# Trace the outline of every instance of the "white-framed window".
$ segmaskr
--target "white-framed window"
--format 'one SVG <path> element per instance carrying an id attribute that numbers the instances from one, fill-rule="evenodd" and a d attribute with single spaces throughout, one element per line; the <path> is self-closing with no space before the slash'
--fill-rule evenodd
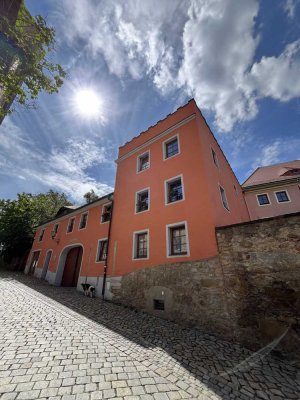
<path id="1" fill-rule="evenodd" d="M 183 177 L 184 176 L 180 175 L 169 179 L 165 181 L 165 205 L 170 204 L 176 202 L 181 201 L 185 199 L 184 194 Z"/>
<path id="2" fill-rule="evenodd" d="M 75 217 L 73 217 L 69 219 L 67 229 L 67 233 L 69 233 L 73 232 L 75 221 Z"/>
<path id="3" fill-rule="evenodd" d="M 109 204 L 104 204 L 102 208 L 101 221 L 101 223 L 106 223 L 110 221 L 111 219 L 112 207 L 112 203 L 107 203 Z"/>
<path id="4" fill-rule="evenodd" d="M 148 152 L 145 152 L 137 157 L 137 173 L 138 173 L 150 168 L 150 150 L 146 151 Z"/>
<path id="5" fill-rule="evenodd" d="M 178 134 L 170 138 L 163 142 L 163 159 L 165 160 L 170 158 L 178 154 L 180 154 L 180 149 L 179 136 Z"/>
<path id="6" fill-rule="evenodd" d="M 167 254 L 167 258 L 178 257 L 184 257 L 190 255 L 188 235 L 187 222 L 183 221 L 177 223 L 166 225 Z"/>
<path id="7" fill-rule="evenodd" d="M 270 205 L 271 204 L 270 201 L 269 197 L 267 193 L 261 193 L 263 194 L 258 194 L 256 195 L 259 207 L 260 206 Z"/>
<path id="8" fill-rule="evenodd" d="M 225 190 L 222 186 L 219 185 L 219 187 L 221 198 L 222 203 L 225 209 L 229 211 L 229 206 Z"/>
<path id="9" fill-rule="evenodd" d="M 234 191 L 237 198 L 238 196 L 238 191 L 236 186 L 234 184 Z"/>
<path id="10" fill-rule="evenodd" d="M 150 207 L 150 188 L 146 188 L 136 192 L 135 201 L 136 199 L 135 208 L 135 214 L 147 211 L 149 211 Z"/>
<path id="11" fill-rule="evenodd" d="M 55 223 L 53 230 L 51 232 L 51 236 L 53 240 L 57 235 L 59 227 L 59 226 L 58 222 L 56 225 Z"/>
<path id="12" fill-rule="evenodd" d="M 133 252 L 132 256 L 133 260 L 149 259 L 149 229 L 133 232 Z"/>
<path id="13" fill-rule="evenodd" d="M 290 199 L 287 191 L 285 190 L 281 190 L 283 191 L 276 191 L 275 194 L 276 199 L 278 203 L 290 202 Z"/>
<path id="14" fill-rule="evenodd" d="M 41 242 L 43 239 L 45 231 L 45 229 L 42 229 L 40 232 L 39 238 L 39 242 Z"/>
<path id="15" fill-rule="evenodd" d="M 32 254 L 31 258 L 29 273 L 33 273 L 34 271 L 37 266 L 41 252 L 41 250 L 35 250 Z"/>
<path id="16" fill-rule="evenodd" d="M 79 227 L 80 231 L 82 229 L 85 229 L 87 225 L 88 213 L 89 212 L 86 212 L 82 214 L 81 215 Z"/>
<path id="17" fill-rule="evenodd" d="M 219 168 L 219 163 L 217 155 L 214 149 L 211 147 L 211 150 L 213 161 L 217 168 L 218 166 Z"/>
<path id="18" fill-rule="evenodd" d="M 98 244 L 96 258 L 96 262 L 105 262 L 107 259 L 108 241 L 108 240 L 109 239 L 106 238 L 98 240 Z"/>

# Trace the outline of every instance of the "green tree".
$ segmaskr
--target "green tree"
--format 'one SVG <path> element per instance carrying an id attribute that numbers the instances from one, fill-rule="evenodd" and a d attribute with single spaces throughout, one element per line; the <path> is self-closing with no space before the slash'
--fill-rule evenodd
<path id="1" fill-rule="evenodd" d="M 99 197 L 94 191 L 92 188 L 89 192 L 85 193 L 83 197 L 84 197 L 87 203 L 91 203 L 93 201 L 97 200 Z"/>
<path id="2" fill-rule="evenodd" d="M 6 262 L 10 262 L 13 257 L 22 257 L 31 247 L 36 227 L 50 219 L 54 218 L 58 210 L 63 206 L 71 204 L 64 193 L 59 193 L 51 190 L 46 193 L 42 194 L 33 195 L 29 193 L 19 193 L 16 200 L 0 200 L 0 243 L 2 247 L 2 256 Z"/>
<path id="3" fill-rule="evenodd" d="M 44 18 L 40 16 L 32 17 L 22 2 L 16 21 L 13 23 L 6 17 L 0 16 L 0 33 L 2 32 L 0 40 L 0 121 L 7 114 L 13 111 L 9 108 L 13 100 L 22 105 L 29 106 L 38 96 L 41 91 L 45 91 L 51 94 L 57 92 L 61 86 L 66 75 L 62 67 L 58 64 L 54 63 L 47 57 L 49 53 L 53 52 L 55 43 L 55 32 L 53 28 L 48 26 Z"/>

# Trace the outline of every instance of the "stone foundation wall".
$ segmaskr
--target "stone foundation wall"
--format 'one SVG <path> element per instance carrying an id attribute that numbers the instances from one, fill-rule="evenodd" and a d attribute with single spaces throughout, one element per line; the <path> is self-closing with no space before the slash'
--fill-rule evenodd
<path id="1" fill-rule="evenodd" d="M 269 343 L 283 335 L 282 339 L 275 349 L 300 355 L 300 213 L 293 214 L 226 227 L 217 228 L 217 238 L 220 255 L 220 260 L 224 274 L 224 285 L 228 302 L 235 305 L 235 323 L 239 328 L 239 340 L 247 345 L 256 348 Z"/>
<path id="2" fill-rule="evenodd" d="M 276 350 L 292 356 L 300 357 L 300 213 L 296 214 L 219 228 L 216 231 L 220 255 L 213 259 L 163 265 L 137 271 L 119 278 L 116 284 L 112 281 L 109 288 L 110 298 L 117 302 L 172 320 L 189 325 L 196 326 L 208 332 L 212 332 L 239 341 L 246 346 L 255 350 L 259 349 L 275 340 L 271 347 L 276 345 Z M 154 300 L 163 300 L 165 310 L 154 310 Z"/>
<path id="3" fill-rule="evenodd" d="M 227 303 L 225 297 L 222 272 L 218 256 L 213 259 L 182 263 L 175 263 L 139 270 L 123 276 L 121 282 L 116 285 L 111 283 L 110 290 L 114 302 L 118 302 L 173 321 L 184 323 L 190 326 L 198 326 L 209 332 L 217 332 L 223 335 L 228 335 L 233 327 L 232 317 L 227 309 Z M 159 300 L 164 302 L 164 310 L 156 310 L 154 307 L 154 300 Z"/>

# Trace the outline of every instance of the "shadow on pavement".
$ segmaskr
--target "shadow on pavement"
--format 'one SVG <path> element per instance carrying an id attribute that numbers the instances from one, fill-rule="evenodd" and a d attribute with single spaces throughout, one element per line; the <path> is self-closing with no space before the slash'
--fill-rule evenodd
<path id="1" fill-rule="evenodd" d="M 149 358 L 153 353 L 156 357 L 161 357 L 163 363 L 167 364 L 167 368 L 175 371 L 179 374 L 188 372 L 202 385 L 213 391 L 217 395 L 224 400 L 229 399 L 243 400 L 254 399 L 277 400 L 300 399 L 300 373 L 295 363 L 278 359 L 270 354 L 264 356 L 254 355 L 248 350 L 212 335 L 204 333 L 197 329 L 183 327 L 172 322 L 167 321 L 96 298 L 92 299 L 85 296 L 74 288 L 66 288 L 50 286 L 47 282 L 16 272 L 9 272 L 1 270 L 0 279 L 13 279 L 69 308 L 83 316 L 111 330 L 142 347 L 149 350 Z"/>

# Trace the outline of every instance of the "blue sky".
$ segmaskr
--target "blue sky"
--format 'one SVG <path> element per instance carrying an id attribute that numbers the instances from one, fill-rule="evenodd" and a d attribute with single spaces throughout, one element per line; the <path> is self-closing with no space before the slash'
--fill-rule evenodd
<path id="1" fill-rule="evenodd" d="M 83 194 L 93 188 L 100 196 L 113 190 L 118 147 L 194 97 L 198 105 L 223 149 L 241 183 L 256 167 L 300 158 L 300 0 L 238 0 L 142 0 L 138 1 L 58 0 L 24 0 L 32 15 L 41 14 L 56 31 L 56 52 L 50 57 L 62 65 L 69 75 L 59 93 L 54 95 L 41 94 L 34 109 L 17 109 L 13 115 L 6 118 L 0 128 L 0 198 L 15 198 L 17 193 L 22 191 L 36 193 L 52 189 L 65 192 L 75 204 L 83 203 Z M 94 90 L 102 103 L 96 118 L 86 118 L 74 104 L 76 94 L 86 88 Z"/>

